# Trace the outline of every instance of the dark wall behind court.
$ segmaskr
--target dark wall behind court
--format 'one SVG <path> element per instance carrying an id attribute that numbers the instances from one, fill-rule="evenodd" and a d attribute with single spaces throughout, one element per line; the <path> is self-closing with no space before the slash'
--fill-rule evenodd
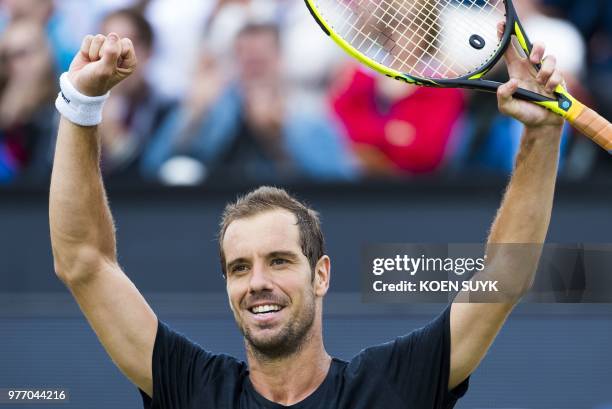
<path id="1" fill-rule="evenodd" d="M 333 267 L 332 292 L 326 305 L 326 343 L 332 354 L 347 359 L 367 345 L 383 342 L 422 325 L 442 310 L 442 305 L 406 306 L 370 306 L 359 303 L 360 250 L 364 244 L 384 242 L 421 242 L 425 243 L 482 242 L 500 201 L 503 185 L 475 180 L 471 186 L 450 181 L 440 184 L 305 187 L 292 189 L 321 212 Z M 47 191 L 0 191 L 0 387 L 56 386 L 70 389 L 73 401 L 65 407 L 83 408 L 138 407 L 138 395 L 115 369 L 64 288 L 54 276 L 48 236 Z M 236 191 L 223 188 L 164 190 L 154 188 L 133 190 L 117 188 L 110 191 L 110 200 L 117 221 L 119 254 L 122 266 L 163 319 L 213 351 L 243 355 L 241 341 L 223 297 L 224 283 L 220 276 L 215 238 L 218 218 L 225 202 L 234 197 Z M 612 306 L 533 305 L 518 308 L 473 379 L 471 391 L 458 408 L 531 408 L 592 409 L 604 403 L 612 403 Z M 567 243 L 609 243 L 612 235 L 612 186 L 560 186 L 548 242 Z"/>
<path id="2" fill-rule="evenodd" d="M 480 243 L 486 240 L 488 230 L 499 205 L 504 188 L 502 184 L 474 180 L 473 184 L 446 182 L 393 185 L 306 187 L 291 190 L 321 212 L 328 253 L 332 256 L 335 289 L 359 291 L 359 282 L 353 278 L 359 274 L 360 252 L 363 245 L 370 243 Z M 225 287 L 220 273 L 216 235 L 220 215 L 225 203 L 247 189 L 125 189 L 110 190 L 110 202 L 116 220 L 120 261 L 132 279 L 145 291 L 221 290 Z M 9 290 L 63 289 L 53 276 L 48 223 L 48 193 L 44 191 L 0 191 L 0 271 L 10 277 L 0 285 Z M 612 243 L 612 182 L 598 186 L 565 185 L 558 189 L 548 240 L 552 243 Z"/>

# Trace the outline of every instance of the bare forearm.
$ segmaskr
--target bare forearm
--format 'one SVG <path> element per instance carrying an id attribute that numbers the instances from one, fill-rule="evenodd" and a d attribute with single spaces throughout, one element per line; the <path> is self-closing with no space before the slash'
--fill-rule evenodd
<path id="1" fill-rule="evenodd" d="M 116 257 L 114 227 L 102 181 L 99 163 L 99 140 L 96 127 L 79 127 L 62 118 L 59 129 L 52 175 L 50 194 L 50 216 L 51 238 L 56 268 L 59 275 L 80 275 L 92 270 L 95 266 L 90 265 L 101 260 L 115 261 Z"/>
<path id="2" fill-rule="evenodd" d="M 514 306 L 530 287 L 533 281 L 550 221 L 558 166 L 560 131 L 559 127 L 543 127 L 539 128 L 527 128 L 523 137 L 514 172 L 495 220 L 492 226 L 486 249 L 486 268 L 471 279 L 475 281 L 494 281 L 500 289 L 499 293 L 478 292 L 462 293 L 458 296 L 457 301 L 494 302 L 507 313 Z"/>
<path id="3" fill-rule="evenodd" d="M 540 128 L 526 128 L 516 162 L 515 170 L 496 218 L 491 230 L 487 246 L 487 267 L 477 278 L 497 281 L 502 290 L 502 298 L 497 300 L 513 305 L 520 299 L 532 284 L 540 258 L 542 247 L 547 234 L 551 216 L 558 165 L 559 144 L 561 132 L 559 127 L 544 127 Z"/>
<path id="4" fill-rule="evenodd" d="M 456 298 L 451 311 L 451 375 L 449 379 L 449 388 L 454 388 L 468 376 L 478 365 L 513 308 L 529 288 L 534 278 L 550 220 L 558 164 L 560 127 L 526 129 L 513 175 L 491 231 L 487 247 L 487 259 L 486 268 L 474 276 L 471 280 L 496 282 L 500 292 L 460 292 Z"/>
<path id="5" fill-rule="evenodd" d="M 491 229 L 488 243 L 543 243 L 547 233 L 551 214 L 558 167 L 559 143 L 561 131 L 558 127 L 551 126 L 531 129 L 527 128 L 524 135 L 513 175 L 506 192 L 504 199 Z"/>

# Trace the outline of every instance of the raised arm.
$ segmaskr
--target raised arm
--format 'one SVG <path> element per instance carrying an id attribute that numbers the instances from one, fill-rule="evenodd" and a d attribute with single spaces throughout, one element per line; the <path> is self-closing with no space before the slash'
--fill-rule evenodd
<path id="1" fill-rule="evenodd" d="M 137 289 L 119 267 L 117 260 L 114 225 L 102 181 L 99 163 L 100 144 L 96 126 L 78 126 L 62 116 L 57 140 L 50 191 L 50 228 L 55 270 L 59 278 L 67 285 L 104 347 L 120 370 L 136 385 L 151 396 L 152 392 L 152 355 L 157 326 L 157 318 Z M 132 73 L 136 67 L 136 59 L 131 40 L 121 39 L 113 33 L 107 37 L 101 35 L 86 37 L 79 52 L 72 62 L 68 76 L 70 83 L 81 93 L 91 97 L 104 95 L 115 85 Z"/>
<path id="2" fill-rule="evenodd" d="M 494 303 L 468 302 L 470 294 L 460 293 L 451 308 L 451 365 L 449 389 L 456 387 L 474 371 L 488 350 L 512 309 L 532 283 L 549 226 L 558 166 L 559 147 L 563 122 L 559 117 L 533 104 L 513 99 L 512 95 L 518 86 L 550 94 L 562 81 L 562 77 L 556 68 L 554 57 L 550 56 L 544 60 L 541 71 L 536 75 L 529 62 L 519 56 L 511 48 L 506 55 L 511 81 L 499 89 L 498 98 L 500 111 L 525 123 L 525 129 L 513 174 L 502 203 L 491 229 L 488 241 L 486 267 L 482 275 L 486 279 L 499 281 L 503 292 L 503 298 Z M 530 58 L 532 63 L 539 63 L 544 55 L 544 46 L 536 45 Z"/>

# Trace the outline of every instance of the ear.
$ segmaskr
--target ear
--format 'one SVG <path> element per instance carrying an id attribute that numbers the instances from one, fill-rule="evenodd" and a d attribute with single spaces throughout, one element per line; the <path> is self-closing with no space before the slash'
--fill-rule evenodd
<path id="1" fill-rule="evenodd" d="M 314 283 L 313 283 L 316 297 L 321 297 L 325 296 L 329 288 L 331 271 L 331 259 L 326 255 L 320 258 L 315 267 Z"/>

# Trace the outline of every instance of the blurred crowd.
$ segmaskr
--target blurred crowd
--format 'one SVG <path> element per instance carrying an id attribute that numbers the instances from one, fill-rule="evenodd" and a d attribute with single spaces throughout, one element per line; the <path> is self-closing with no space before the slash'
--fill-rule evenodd
<path id="1" fill-rule="evenodd" d="M 290 183 L 300 181 L 329 182 L 356 182 L 372 178 L 415 178 L 425 176 L 505 176 L 511 171 L 521 136 L 521 125 L 497 113 L 494 96 L 451 89 L 433 89 L 408 86 L 373 73 L 350 59 L 322 34 L 301 1 L 271 0 L 0 0 L 0 185 L 45 184 L 49 178 L 58 119 L 54 106 L 59 74 L 67 69 L 85 34 L 115 32 L 134 41 L 140 65 L 136 73 L 113 90 L 107 102 L 100 130 L 102 145 L 102 170 L 109 182 L 191 185 L 208 182 Z M 546 42 L 549 52 L 557 56 L 572 93 L 612 120 L 612 2 L 605 0 L 514 0 L 531 40 Z M 560 160 L 562 177 L 576 181 L 612 172 L 608 155 L 567 126 Z M 504 80 L 504 69 L 499 69 L 492 74 Z"/>

